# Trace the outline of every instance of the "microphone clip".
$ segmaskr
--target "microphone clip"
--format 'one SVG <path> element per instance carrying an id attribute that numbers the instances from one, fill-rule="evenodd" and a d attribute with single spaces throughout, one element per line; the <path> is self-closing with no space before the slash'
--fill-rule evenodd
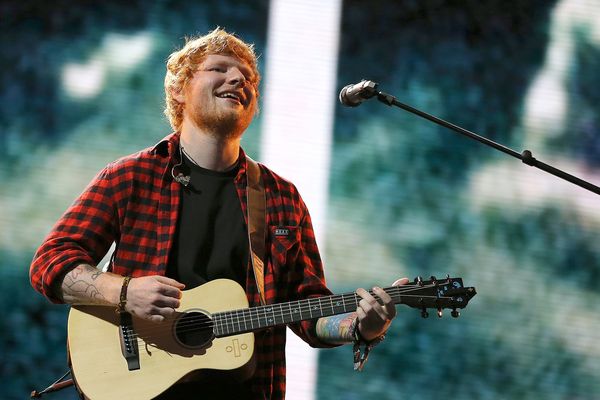
<path id="1" fill-rule="evenodd" d="M 174 181 L 186 187 L 189 185 L 191 177 L 188 175 L 184 175 L 184 174 L 180 172 L 175 176 L 173 173 L 173 177 Z"/>

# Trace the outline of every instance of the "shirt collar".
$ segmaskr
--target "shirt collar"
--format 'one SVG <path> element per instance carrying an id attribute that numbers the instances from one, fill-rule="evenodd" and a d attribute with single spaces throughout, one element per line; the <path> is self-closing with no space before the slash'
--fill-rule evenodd
<path id="1" fill-rule="evenodd" d="M 172 160 L 179 161 L 178 149 L 180 141 L 180 132 L 173 132 L 165 137 L 152 147 L 152 153 L 154 153 L 164 157 L 168 157 Z"/>
<path id="2" fill-rule="evenodd" d="M 180 162 L 179 150 L 180 138 L 180 132 L 173 132 L 162 139 L 152 147 L 152 152 L 164 157 L 168 157 L 173 164 L 176 164 Z M 239 169 L 235 179 L 235 181 L 241 183 L 246 174 L 247 168 L 247 159 L 244 151 L 240 146 L 239 153 Z"/>

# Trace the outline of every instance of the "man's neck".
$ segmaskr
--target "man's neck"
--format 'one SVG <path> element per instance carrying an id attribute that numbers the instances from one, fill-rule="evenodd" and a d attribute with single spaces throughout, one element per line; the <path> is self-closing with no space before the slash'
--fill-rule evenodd
<path id="1" fill-rule="evenodd" d="M 235 164 L 239 157 L 240 137 L 221 137 L 209 132 L 204 132 L 191 124 L 187 124 L 185 120 L 181 130 L 181 145 L 189 157 L 191 157 L 193 162 L 206 169 L 217 171 L 226 171 Z"/>

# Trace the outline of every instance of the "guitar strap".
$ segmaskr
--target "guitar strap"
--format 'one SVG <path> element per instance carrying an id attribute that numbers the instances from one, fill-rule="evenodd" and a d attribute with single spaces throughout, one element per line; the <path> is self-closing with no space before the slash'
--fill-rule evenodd
<path id="1" fill-rule="evenodd" d="M 265 228 L 266 224 L 266 204 L 265 189 L 263 184 L 259 164 L 246 155 L 247 161 L 247 212 L 250 258 L 262 306 L 266 304 L 264 289 L 264 264 L 266 232 Z"/>

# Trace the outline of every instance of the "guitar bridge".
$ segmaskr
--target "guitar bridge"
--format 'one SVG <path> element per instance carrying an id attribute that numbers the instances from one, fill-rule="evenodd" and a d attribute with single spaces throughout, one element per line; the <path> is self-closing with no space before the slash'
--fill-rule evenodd
<path id="1" fill-rule="evenodd" d="M 124 312 L 120 313 L 120 320 L 119 331 L 121 350 L 124 357 L 127 363 L 128 369 L 131 371 L 140 369 L 139 354 L 137 339 L 137 337 L 134 332 L 131 314 Z"/>

